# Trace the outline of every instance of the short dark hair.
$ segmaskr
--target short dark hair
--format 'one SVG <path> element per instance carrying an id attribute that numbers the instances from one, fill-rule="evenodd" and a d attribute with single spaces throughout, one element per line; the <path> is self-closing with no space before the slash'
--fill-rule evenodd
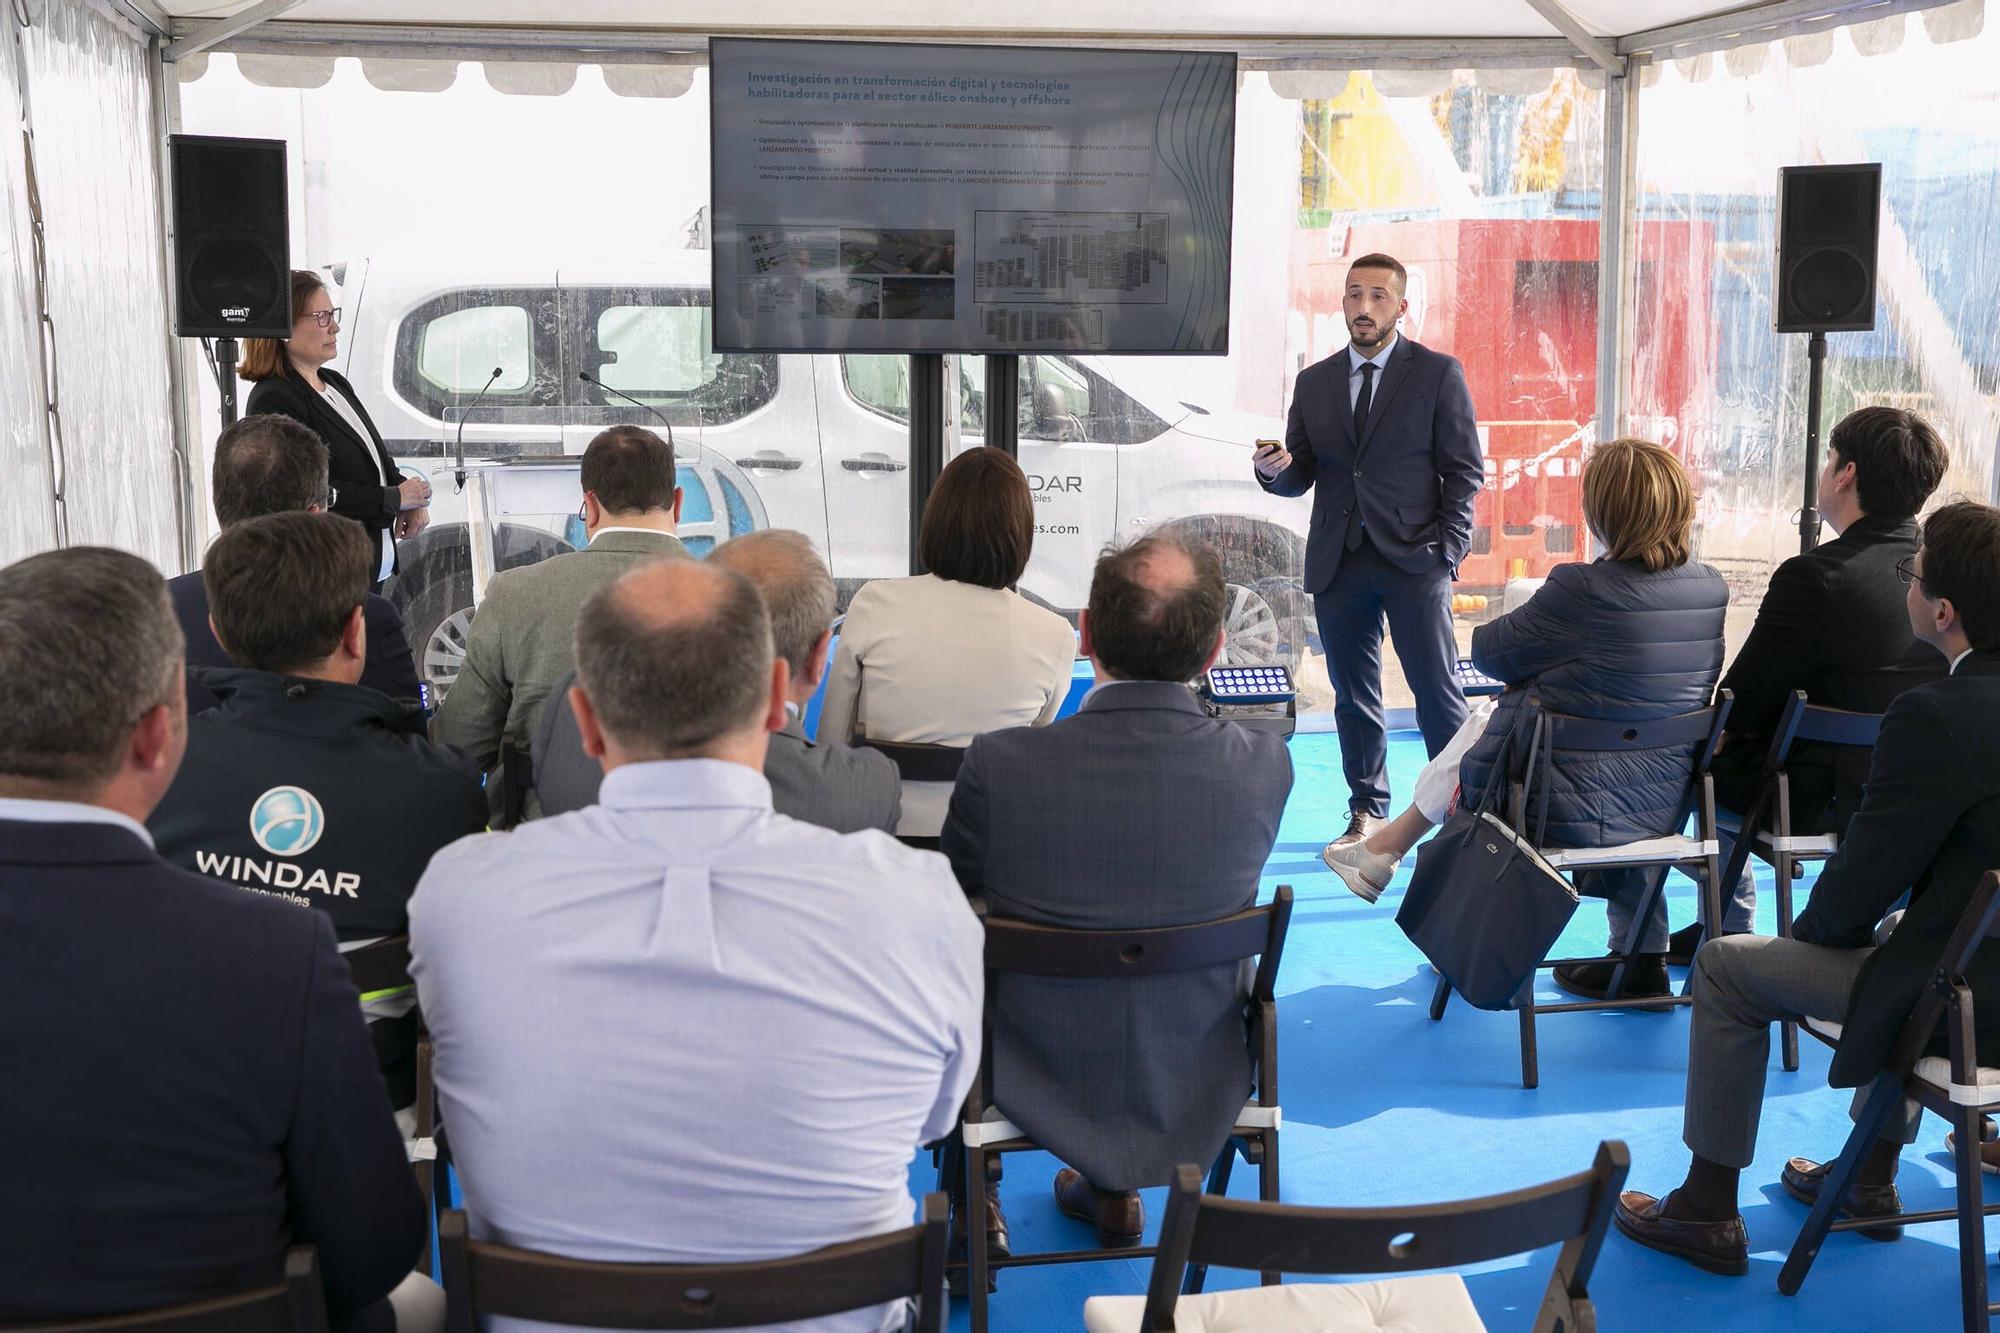
<path id="1" fill-rule="evenodd" d="M 183 669 L 185 645 L 162 575 L 143 559 L 129 553 L 101 547 L 76 547 L 33 555 L 0 570 L 0 736 L 0 787 L 65 795 L 85 795 L 116 775 L 135 723 L 155 707 L 170 700 Z"/>
<path id="2" fill-rule="evenodd" d="M 1169 534 L 1151 534 L 1120 548 L 1106 549 L 1096 564 L 1089 594 L 1088 621 L 1093 653 L 1105 666 L 1122 679 L 1187 682 L 1202 670 L 1224 624 L 1226 593 L 1219 559 L 1209 547 Z M 1192 577 L 1183 581 L 1163 576 L 1156 558 L 1177 553 L 1192 566 Z"/>
<path id="3" fill-rule="evenodd" d="M 978 447 L 962 452 L 943 469 L 924 508 L 919 535 L 919 558 L 924 568 L 937 577 L 997 589 L 1015 587 L 1025 570 L 1032 551 L 1035 509 L 1027 478 L 1016 461 L 998 448 Z"/>
<path id="4" fill-rule="evenodd" d="M 589 597 L 579 614 L 574 637 L 577 677 L 604 731 L 626 750 L 654 760 L 697 754 L 716 740 L 754 725 L 769 700 L 773 654 L 769 616 L 755 584 L 735 570 L 705 562 L 670 559 L 645 562 Z"/>
<path id="5" fill-rule="evenodd" d="M 377 549 L 362 525 L 336 514 L 291 512 L 254 518 L 226 527 L 209 549 L 202 573 L 216 636 L 237 666 L 281 674 L 308 667 L 333 654 L 352 611 L 366 600 L 377 563 Z"/>
<path id="6" fill-rule="evenodd" d="M 813 649 L 832 624 L 837 602 L 836 589 L 829 571 L 804 534 L 786 529 L 766 529 L 743 534 L 717 547 L 708 558 L 709 563 L 731 568 L 749 578 L 765 601 L 772 627 L 774 651 L 789 663 L 795 682 L 806 672 Z"/>
<path id="7" fill-rule="evenodd" d="M 1385 253 L 1375 252 L 1361 256 L 1350 263 L 1348 272 L 1350 276 L 1354 270 L 1365 268 L 1382 269 L 1390 271 L 1395 274 L 1399 293 L 1407 291 L 1407 272 L 1403 264 L 1393 257 Z"/>
<path id="8" fill-rule="evenodd" d="M 1904 520 L 1916 515 L 1942 481 L 1949 466 L 1949 454 L 1941 438 L 1929 424 L 1913 412 L 1889 406 L 1869 406 L 1850 413 L 1834 426 L 1827 441 L 1841 464 L 1855 464 L 1857 500 L 1865 514 Z"/>
<path id="9" fill-rule="evenodd" d="M 1972 501 L 1960 501 L 1943 506 L 1929 515 L 1923 524 L 1923 590 L 1930 599 L 1951 601 L 1972 647 L 1982 652 L 2000 652 L 2000 508 Z"/>
<path id="10" fill-rule="evenodd" d="M 330 451 L 315 432 L 292 418 L 275 414 L 259 414 L 243 418 L 224 429 L 217 439 L 211 474 L 212 500 L 218 521 L 225 527 L 249 518 L 304 509 L 327 501 Z"/>
<path id="11" fill-rule="evenodd" d="M 632 425 L 615 425 L 602 431 L 588 444 L 581 462 L 581 483 L 584 493 L 595 494 L 603 509 L 615 513 L 637 513 L 671 507 L 677 476 L 674 447 L 650 429 Z"/>

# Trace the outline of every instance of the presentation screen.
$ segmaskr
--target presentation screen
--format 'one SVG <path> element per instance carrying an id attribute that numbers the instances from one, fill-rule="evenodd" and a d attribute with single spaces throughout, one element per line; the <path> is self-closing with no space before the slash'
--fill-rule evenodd
<path id="1" fill-rule="evenodd" d="M 714 346 L 722 351 L 1227 353 L 1236 58 L 1230 54 L 718 38 L 711 41 Z"/>

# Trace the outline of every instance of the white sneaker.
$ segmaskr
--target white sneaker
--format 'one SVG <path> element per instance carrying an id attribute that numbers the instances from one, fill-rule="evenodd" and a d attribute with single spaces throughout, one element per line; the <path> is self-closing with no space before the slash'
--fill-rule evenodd
<path id="1" fill-rule="evenodd" d="M 1355 895 L 1372 904 L 1376 902 L 1393 877 L 1400 863 L 1401 857 L 1368 851 L 1363 841 L 1330 843 L 1322 852 L 1321 859 Z"/>

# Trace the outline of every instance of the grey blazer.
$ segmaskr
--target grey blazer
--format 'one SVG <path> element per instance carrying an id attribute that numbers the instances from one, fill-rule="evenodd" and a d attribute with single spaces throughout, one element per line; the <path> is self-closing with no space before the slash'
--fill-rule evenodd
<path id="1" fill-rule="evenodd" d="M 772 736 L 763 771 L 772 788 L 774 810 L 783 815 L 843 833 L 875 828 L 893 834 L 900 815 L 900 779 L 892 761 L 877 751 L 838 745 L 813 745 L 806 741 L 798 718 Z M 573 669 L 553 688 L 534 743 L 535 791 L 540 816 L 553 816 L 595 803 L 602 777 L 598 763 L 583 754 L 574 715 L 565 699 L 577 673 Z"/>
<path id="2" fill-rule="evenodd" d="M 1191 690 L 1170 682 L 1120 682 L 1093 691 L 1075 716 L 1046 727 L 1001 730 L 974 739 L 960 771 L 940 841 L 964 889 L 985 894 L 992 914 L 1075 928 L 1153 927 L 1206 921 L 1252 906 L 1294 777 L 1282 738 L 1206 717 Z M 991 991 L 994 1101 L 1021 1129 L 1100 1188 L 1118 1190 L 1163 1184 L 1177 1163 L 1210 1164 L 1252 1089 L 1252 1063 L 1243 1015 L 1249 969 L 1228 965 L 1200 972 L 1112 981 L 998 977 Z"/>

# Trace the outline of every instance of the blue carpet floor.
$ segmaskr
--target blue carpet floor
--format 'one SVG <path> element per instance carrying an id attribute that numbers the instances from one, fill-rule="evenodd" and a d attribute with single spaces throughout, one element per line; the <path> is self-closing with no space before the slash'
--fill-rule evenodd
<path id="1" fill-rule="evenodd" d="M 1456 1000 L 1438 1025 L 1425 1015 L 1435 977 L 1393 923 L 1408 869 L 1377 906 L 1361 903 L 1319 862 L 1318 850 L 1344 822 L 1345 790 L 1333 736 L 1301 736 L 1292 742 L 1297 782 L 1264 883 L 1293 885 L 1297 903 L 1279 982 L 1283 1195 L 1287 1202 L 1333 1205 L 1420 1203 L 1504 1191 L 1586 1168 L 1600 1139 L 1623 1138 L 1632 1153 L 1631 1187 L 1658 1194 L 1678 1182 L 1688 1159 L 1680 1138 L 1688 1011 L 1553 1014 L 1540 1021 L 1541 1087 L 1519 1087 L 1517 1022 L 1511 1014 L 1477 1012 Z M 1956 1234 L 1951 1222 L 1914 1227 L 1899 1244 L 1874 1243 L 1851 1233 L 1831 1237 L 1799 1297 L 1778 1294 L 1776 1274 L 1805 1214 L 1775 1183 L 1786 1156 L 1832 1157 L 1848 1134 L 1847 1093 L 1826 1088 L 1827 1051 L 1807 1037 L 1798 1073 L 1783 1072 L 1773 1047 L 1757 1161 L 1744 1175 L 1742 1206 L 1751 1239 L 1752 1273 L 1736 1280 L 1709 1276 L 1611 1235 L 1591 1283 L 1602 1329 L 1940 1330 L 1958 1327 Z M 1149 1262 L 1115 1259 L 1104 1263 L 1006 1270 L 991 1303 L 992 1328 L 1002 1333 L 1081 1328 L 1081 1305 L 1089 1294 L 1144 1292 Z M 1003 1199 L 1016 1252 L 1088 1246 L 1091 1232 L 1057 1212 L 1048 1185 L 1057 1164 L 1043 1153 L 1008 1157 Z M 1464 1274 L 1482 1318 L 1495 1331 L 1530 1328 L 1553 1262 L 1552 1248 Z M 1953 1192 L 1943 1121 L 1927 1116 L 1919 1142 L 1905 1151 L 1900 1180 L 1907 1209 L 1949 1208 Z M 1603 940 L 1603 904 L 1586 899 L 1560 949 L 1569 957 L 1597 951 Z M 1407 732 L 1391 740 L 1390 775 L 1400 804 L 1424 759 L 1419 738 Z M 1674 875 L 1668 889 L 1673 924 L 1693 920 L 1693 885 Z M 915 1193 L 936 1187 L 926 1153 L 911 1168 Z M 1761 932 L 1773 930 L 1769 870 L 1762 867 Z M 1231 1193 L 1254 1198 L 1256 1173 L 1239 1163 Z M 1213 1270 L 1209 1289 L 1252 1284 L 1256 1276 Z M 1164 1203 L 1147 1190 L 1149 1242 Z M 969 1312 L 959 1303 L 950 1327 L 969 1328 Z"/>

